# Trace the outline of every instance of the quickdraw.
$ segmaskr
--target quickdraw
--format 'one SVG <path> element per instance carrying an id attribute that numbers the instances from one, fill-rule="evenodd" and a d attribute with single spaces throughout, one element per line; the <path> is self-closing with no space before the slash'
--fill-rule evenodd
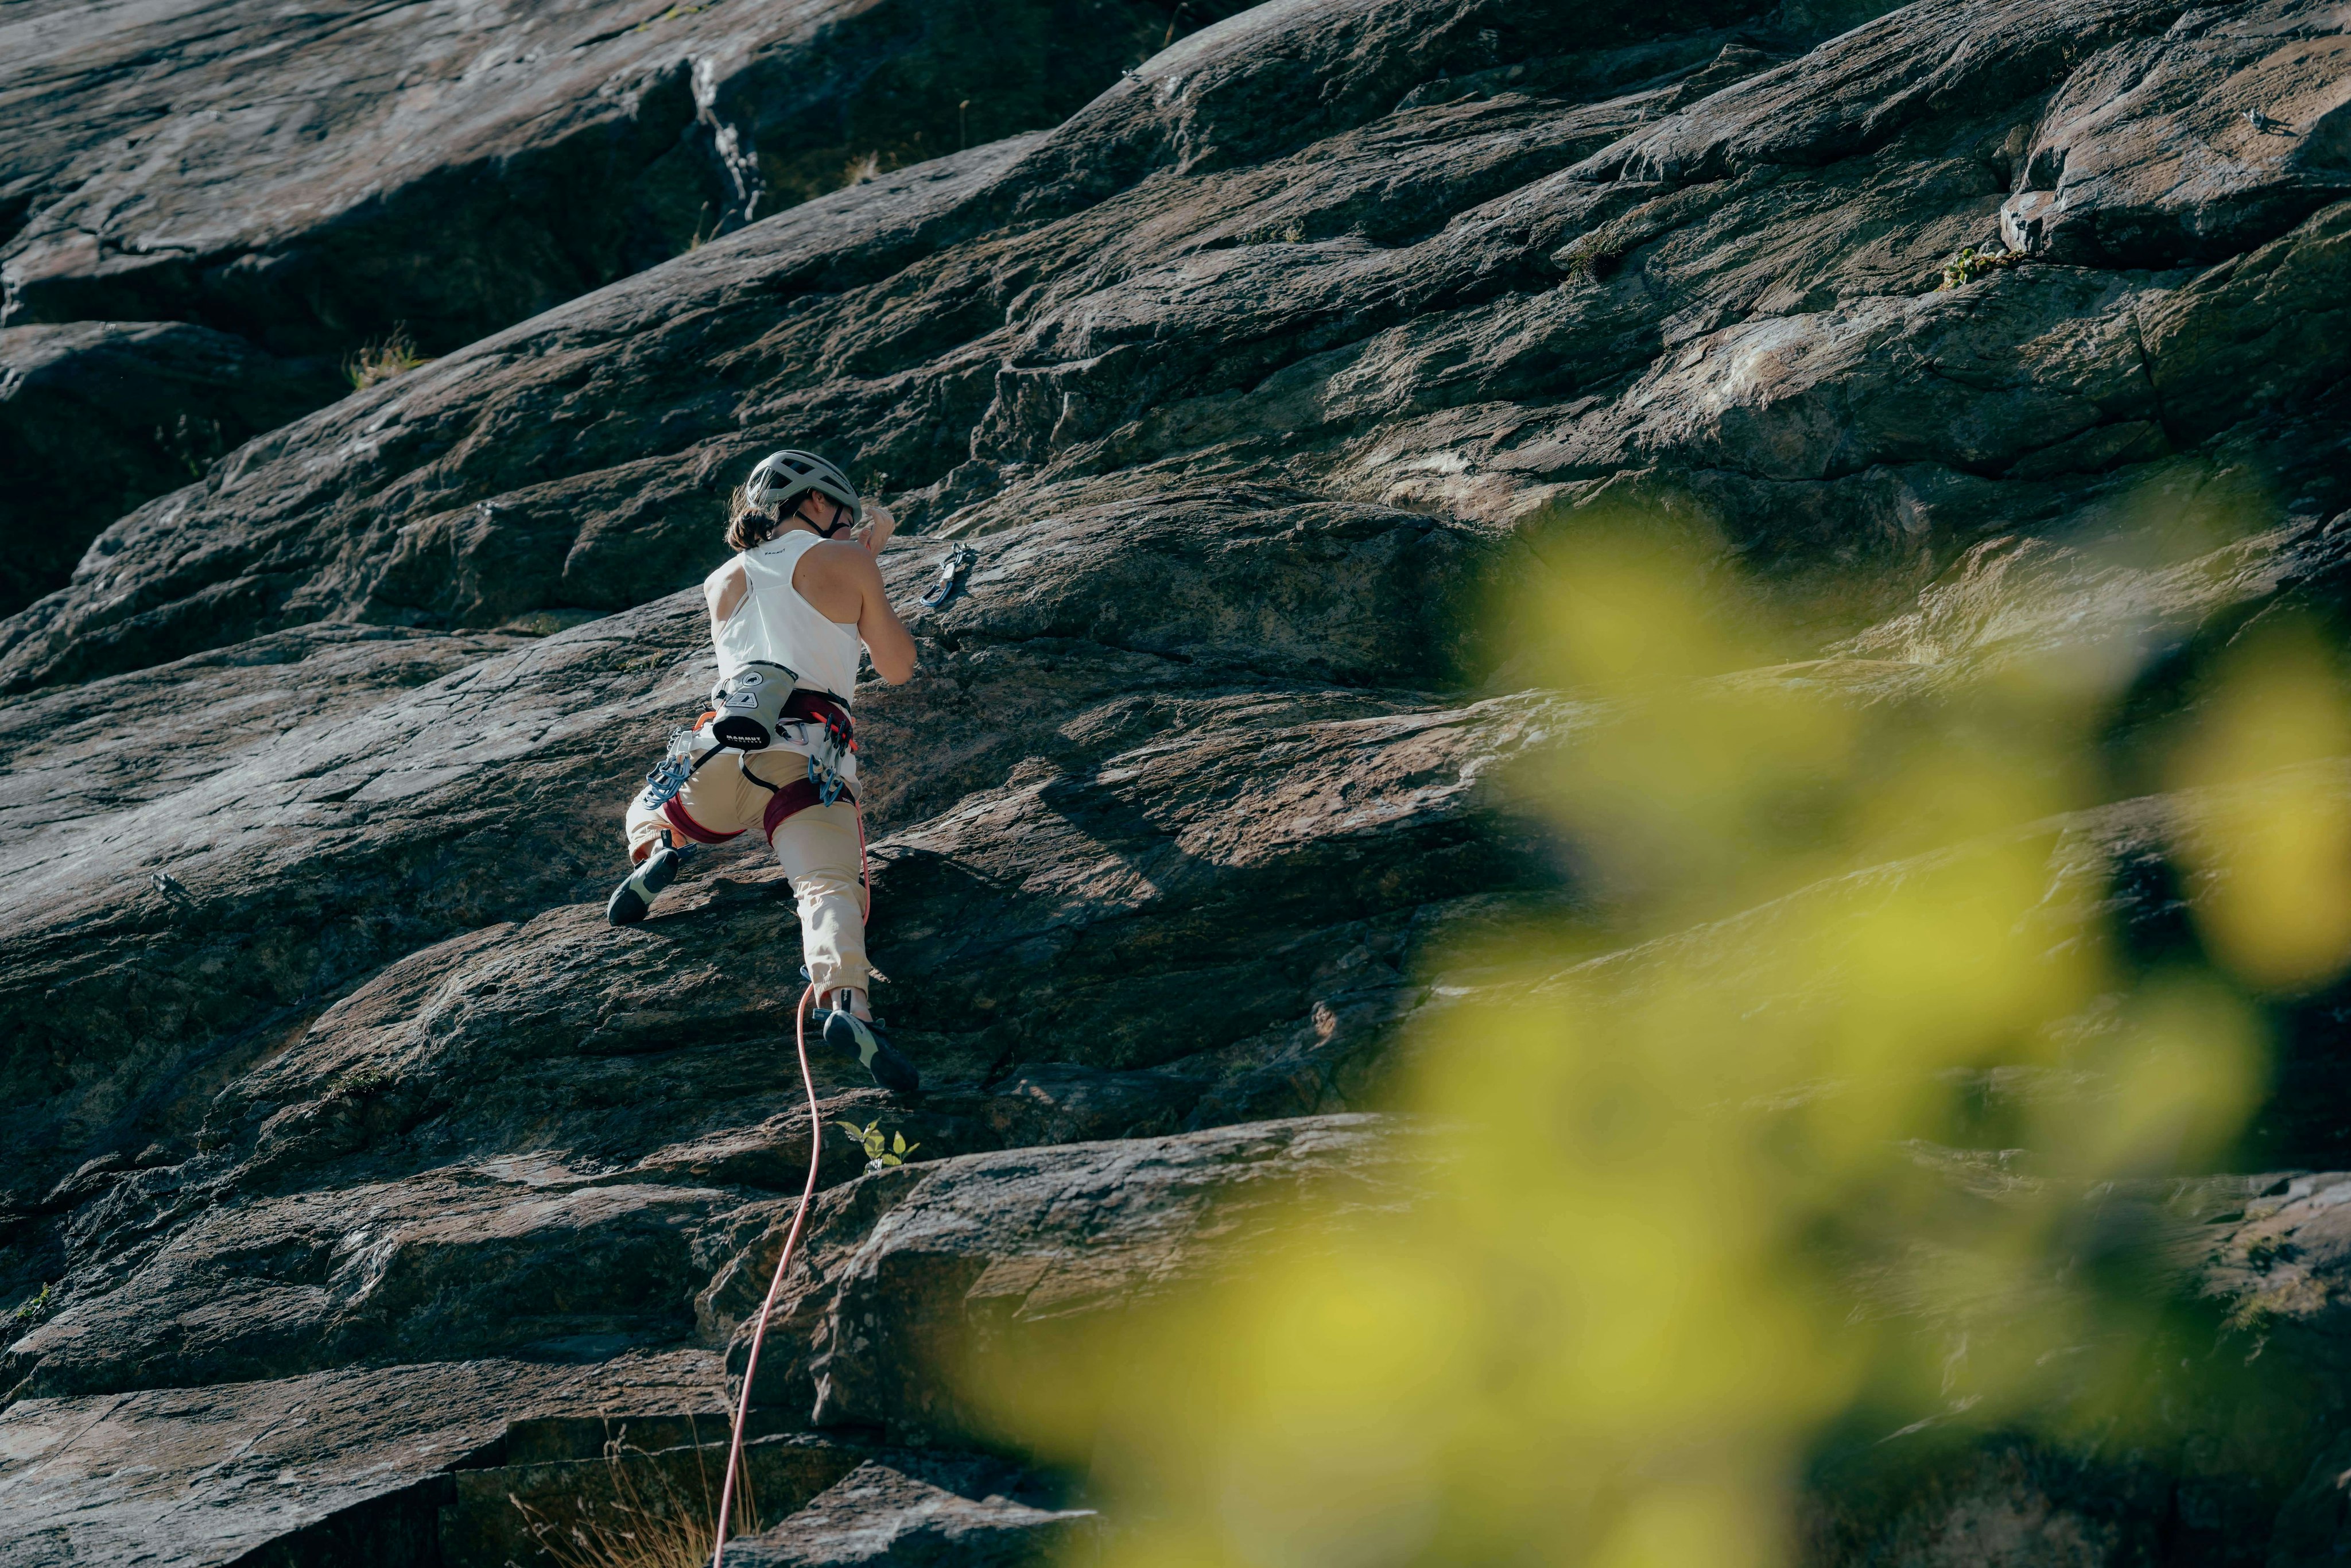
<path id="1" fill-rule="evenodd" d="M 820 805 L 831 806 L 847 785 L 844 775 L 848 758 L 855 748 L 853 728 L 846 712 L 833 705 L 823 706 L 820 725 L 802 727 L 809 755 L 808 777 L 818 791 Z"/>
<path id="2" fill-rule="evenodd" d="M 964 585 L 964 580 L 977 559 L 977 552 L 969 547 L 958 545 L 953 548 L 942 562 L 939 581 L 920 599 L 925 606 L 936 609 L 946 604 Z"/>
<path id="3" fill-rule="evenodd" d="M 677 796 L 699 768 L 725 748 L 713 747 L 697 758 L 693 755 L 697 730 L 679 729 L 672 733 L 664 757 L 646 776 L 643 801 L 645 810 L 658 810 Z"/>

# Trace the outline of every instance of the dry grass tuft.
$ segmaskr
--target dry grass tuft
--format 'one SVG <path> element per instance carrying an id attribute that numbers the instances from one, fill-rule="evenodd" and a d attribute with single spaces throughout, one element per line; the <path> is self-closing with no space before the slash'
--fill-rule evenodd
<path id="1" fill-rule="evenodd" d="M 363 345 L 344 361 L 343 371 L 355 391 L 362 391 L 428 362 L 404 324 L 398 325 L 384 339 Z"/>
<path id="2" fill-rule="evenodd" d="M 703 1463 L 703 1449 L 695 1449 L 693 1481 L 683 1482 L 646 1450 L 627 1446 L 625 1429 L 603 1448 L 610 1496 L 580 1498 L 569 1520 L 553 1519 L 517 1498 L 511 1499 L 547 1560 L 562 1568 L 698 1568 L 711 1561 L 721 1477 Z M 759 1527 L 747 1472 L 739 1476 L 730 1540 L 755 1534 Z"/>

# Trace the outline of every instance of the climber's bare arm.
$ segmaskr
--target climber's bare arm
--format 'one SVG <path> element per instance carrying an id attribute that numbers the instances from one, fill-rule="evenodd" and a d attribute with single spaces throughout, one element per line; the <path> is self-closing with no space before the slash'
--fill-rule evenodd
<path id="1" fill-rule="evenodd" d="M 913 639 L 889 603 L 872 547 L 838 538 L 810 547 L 794 570 L 794 588 L 812 605 L 835 622 L 854 622 L 876 672 L 888 684 L 902 684 L 912 676 L 917 657 Z M 870 530 L 861 528 L 860 536 L 886 542 L 895 522 L 878 505 L 868 509 L 879 514 Z"/>
<path id="2" fill-rule="evenodd" d="M 866 647 L 874 669 L 889 685 L 902 684 L 910 678 L 916 665 L 916 646 L 891 604 L 874 557 L 862 548 L 852 546 L 861 559 L 853 564 L 860 581 L 862 602 L 858 619 L 859 633 Z"/>
<path id="3" fill-rule="evenodd" d="M 876 672 L 889 684 L 901 684 L 911 677 L 916 664 L 916 650 L 912 638 L 890 603 L 875 559 L 895 532 L 896 521 L 889 508 L 877 501 L 865 506 L 866 521 L 853 533 L 868 554 L 863 575 L 863 601 L 858 622 L 861 637 L 865 643 Z"/>

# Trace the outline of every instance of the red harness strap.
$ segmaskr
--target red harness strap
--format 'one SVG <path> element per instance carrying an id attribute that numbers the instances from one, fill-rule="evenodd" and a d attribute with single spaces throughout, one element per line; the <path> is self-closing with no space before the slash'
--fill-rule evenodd
<path id="1" fill-rule="evenodd" d="M 844 735 L 851 732 L 852 725 L 848 706 L 831 695 L 806 688 L 797 688 L 790 694 L 781 711 L 784 718 L 825 723 L 829 727 L 837 727 Z"/>
<path id="2" fill-rule="evenodd" d="M 773 790 L 763 813 L 763 831 L 771 844 L 774 833 L 787 820 L 802 810 L 820 804 L 820 793 L 813 780 L 803 777 L 781 787 L 770 787 Z M 844 788 L 838 798 L 855 806 L 855 796 Z"/>
<path id="3" fill-rule="evenodd" d="M 707 845 L 724 843 L 739 835 L 741 829 L 729 832 L 715 832 L 697 822 L 686 812 L 681 797 L 674 797 L 662 807 L 662 817 L 678 834 L 694 842 Z"/>
<path id="4" fill-rule="evenodd" d="M 828 695 L 801 687 L 792 692 L 781 710 L 783 718 L 820 723 L 843 750 L 854 750 L 853 730 L 847 706 Z M 770 789 L 770 798 L 762 817 L 763 831 L 771 844 L 774 833 L 781 824 L 799 812 L 822 803 L 820 792 L 813 779 L 805 776 L 780 786 L 771 784 L 746 767 L 746 772 L 752 781 Z M 854 792 L 844 786 L 836 798 L 856 805 Z"/>

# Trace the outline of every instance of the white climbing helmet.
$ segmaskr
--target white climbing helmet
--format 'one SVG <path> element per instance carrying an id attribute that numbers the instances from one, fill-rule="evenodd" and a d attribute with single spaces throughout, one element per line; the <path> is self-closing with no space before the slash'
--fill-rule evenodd
<path id="1" fill-rule="evenodd" d="M 854 485 L 838 466 L 813 453 L 785 448 L 760 460 L 744 485 L 745 498 L 753 506 L 765 509 L 773 506 L 780 516 L 802 495 L 812 490 L 834 499 L 848 510 L 847 528 L 862 522 L 862 501 Z"/>

